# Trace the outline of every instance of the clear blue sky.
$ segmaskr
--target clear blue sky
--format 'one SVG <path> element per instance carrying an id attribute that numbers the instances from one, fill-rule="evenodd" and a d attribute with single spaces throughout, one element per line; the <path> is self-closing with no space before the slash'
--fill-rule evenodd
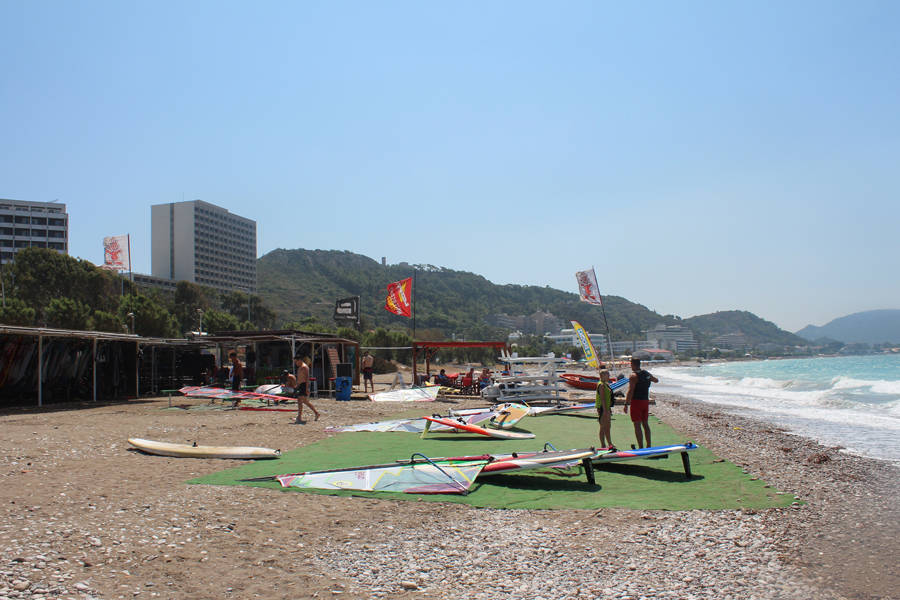
<path id="1" fill-rule="evenodd" d="M 576 292 L 574 272 L 595 264 L 604 294 L 620 295 L 660 312 L 686 317 L 718 310 L 745 309 L 791 330 L 869 308 L 900 308 L 900 3 L 894 1 L 732 2 L 185 2 L 31 2 L 0 0 L 0 198 L 65 202 L 70 215 L 70 254 L 101 263 L 103 236 L 131 233 L 135 271 L 150 272 L 150 205 L 199 198 L 258 221 L 258 254 L 277 248 L 346 249 L 390 262 L 425 263 L 478 273 L 497 283 L 535 284 Z"/>

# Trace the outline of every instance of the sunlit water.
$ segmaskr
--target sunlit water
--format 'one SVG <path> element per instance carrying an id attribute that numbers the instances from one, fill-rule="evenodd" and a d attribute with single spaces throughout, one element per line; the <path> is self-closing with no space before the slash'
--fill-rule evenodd
<path id="1" fill-rule="evenodd" d="M 661 381 L 653 386 L 652 391 L 676 394 L 702 401 L 735 407 L 736 412 L 774 423 L 791 431 L 811 438 L 830 446 L 843 446 L 850 452 L 879 459 L 900 462 L 900 354 L 863 356 L 732 362 L 686 367 L 647 366 Z"/>

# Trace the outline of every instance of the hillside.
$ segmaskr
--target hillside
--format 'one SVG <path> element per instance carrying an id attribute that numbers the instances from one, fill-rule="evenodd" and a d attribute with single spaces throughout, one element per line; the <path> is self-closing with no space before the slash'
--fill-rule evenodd
<path id="1" fill-rule="evenodd" d="M 413 275 L 414 266 L 404 263 L 384 266 L 371 258 L 345 251 L 293 249 L 277 249 L 260 258 L 258 264 L 258 287 L 260 295 L 282 320 L 301 320 L 311 316 L 326 324 L 331 322 L 335 299 L 360 295 L 364 327 L 407 328 L 411 320 L 392 315 L 383 309 L 387 284 Z M 488 339 L 505 335 L 506 331 L 486 324 L 491 314 L 525 315 L 547 310 L 563 320 L 579 320 L 589 331 L 602 332 L 605 328 L 600 308 L 581 302 L 576 294 L 546 287 L 494 284 L 478 274 L 425 265 L 417 265 L 415 300 L 417 329 L 440 329 L 447 338 L 453 333 L 471 338 Z M 754 344 L 766 342 L 787 345 L 804 344 L 803 340 L 748 312 L 728 311 L 681 320 L 671 315 L 664 316 L 621 297 L 609 296 L 603 299 L 613 339 L 643 339 L 643 331 L 662 323 L 686 325 L 702 339 L 710 339 L 720 334 L 741 332 Z"/>
<path id="2" fill-rule="evenodd" d="M 856 313 L 835 319 L 821 327 L 809 325 L 798 331 L 797 335 L 809 340 L 817 340 L 823 338 L 829 338 L 846 343 L 862 343 L 869 344 L 900 343 L 900 310 L 893 309 L 867 311 Z"/>
<path id="3" fill-rule="evenodd" d="M 260 296 L 284 320 L 297 320 L 312 316 L 324 322 L 331 322 L 335 299 L 359 295 L 364 323 L 368 326 L 408 327 L 410 320 L 392 315 L 383 309 L 387 284 L 413 275 L 414 266 L 405 263 L 384 266 L 370 258 L 345 251 L 308 250 L 300 249 L 291 250 L 277 249 L 260 258 L 258 264 L 258 288 Z M 494 284 L 478 274 L 425 265 L 417 265 L 415 300 L 417 329 L 440 329 L 448 336 L 452 333 L 471 336 L 501 333 L 485 324 L 490 314 L 525 315 L 547 310 L 563 320 L 578 320 L 591 331 L 604 331 L 601 309 L 581 302 L 576 294 L 546 287 Z M 664 317 L 643 306 L 615 296 L 605 297 L 605 308 L 614 339 L 641 336 L 641 331 L 660 323 L 674 324 L 674 317 Z"/>
<path id="4" fill-rule="evenodd" d="M 763 343 L 770 343 L 787 346 L 806 345 L 806 341 L 796 335 L 781 329 L 776 325 L 749 312 L 732 310 L 734 311 L 723 311 L 684 319 L 683 324 L 691 328 L 702 343 L 710 340 L 720 335 L 732 333 L 742 333 L 752 347 Z"/>

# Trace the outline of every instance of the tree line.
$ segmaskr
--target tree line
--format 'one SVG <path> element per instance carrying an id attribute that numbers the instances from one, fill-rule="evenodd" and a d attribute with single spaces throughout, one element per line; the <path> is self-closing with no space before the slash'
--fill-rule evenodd
<path id="1" fill-rule="evenodd" d="M 189 332 L 202 330 L 208 332 L 274 328 L 277 317 L 259 296 L 236 291 L 222 293 L 211 288 L 184 281 L 178 282 L 174 292 L 142 287 L 117 273 L 97 267 L 88 261 L 43 248 L 25 248 L 16 253 L 13 262 L 3 265 L 2 278 L 3 301 L 0 307 L 0 324 L 126 333 L 130 332 L 149 337 L 180 337 Z"/>

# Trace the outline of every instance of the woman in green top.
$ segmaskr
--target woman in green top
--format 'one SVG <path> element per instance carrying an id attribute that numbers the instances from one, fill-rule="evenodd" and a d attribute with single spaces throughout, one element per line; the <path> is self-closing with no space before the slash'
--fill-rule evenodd
<path id="1" fill-rule="evenodd" d="M 611 411 L 613 399 L 613 393 L 609 385 L 609 371 L 605 369 L 599 371 L 600 382 L 598 384 L 596 394 L 596 408 L 598 415 L 598 420 L 600 424 L 599 435 L 601 447 L 613 447 L 611 436 Z"/>

